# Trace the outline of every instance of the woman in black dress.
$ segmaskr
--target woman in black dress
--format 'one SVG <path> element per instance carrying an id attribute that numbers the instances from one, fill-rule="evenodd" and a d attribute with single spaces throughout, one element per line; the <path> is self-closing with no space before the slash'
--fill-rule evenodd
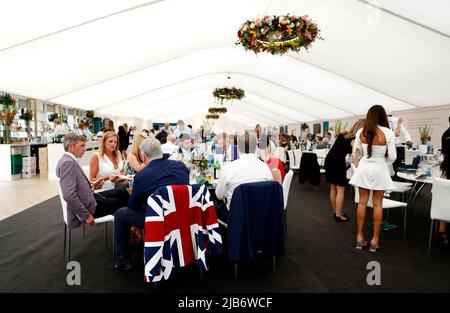
<path id="1" fill-rule="evenodd" d="M 330 200 L 334 213 L 334 219 L 339 222 L 348 222 L 348 217 L 342 213 L 345 191 L 345 187 L 347 184 L 346 171 L 347 173 L 346 160 L 346 155 L 352 153 L 352 148 L 354 143 L 355 135 L 358 129 L 362 128 L 364 124 L 364 120 L 358 120 L 349 130 L 337 135 L 334 143 L 326 157 L 325 162 L 326 179 L 330 184 Z"/>

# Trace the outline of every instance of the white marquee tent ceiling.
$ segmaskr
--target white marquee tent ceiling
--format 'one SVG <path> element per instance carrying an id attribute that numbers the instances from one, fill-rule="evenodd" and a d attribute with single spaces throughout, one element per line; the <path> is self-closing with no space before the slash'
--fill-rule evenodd
<path id="1" fill-rule="evenodd" d="M 244 124 L 258 122 L 264 126 L 327 119 L 334 119 L 364 114 L 372 104 L 381 103 L 390 111 L 394 111 L 450 104 L 450 0 L 378 0 L 375 7 L 364 0 L 229 0 L 225 1 L 203 0 L 107 0 L 1 0 L 0 39 L 0 90 L 84 109 L 93 109 L 106 115 L 135 117 L 157 121 L 203 116 L 213 102 L 212 90 L 220 86 L 233 85 L 246 90 L 246 98 L 229 106 L 227 118 Z M 245 52 L 241 46 L 235 46 L 237 30 L 245 20 L 267 14 L 307 14 L 318 23 L 324 41 L 314 41 L 310 50 L 282 56 Z"/>

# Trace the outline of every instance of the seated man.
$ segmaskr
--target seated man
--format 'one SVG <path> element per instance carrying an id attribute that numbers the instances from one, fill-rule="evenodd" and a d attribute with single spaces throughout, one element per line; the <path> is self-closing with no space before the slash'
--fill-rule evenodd
<path id="1" fill-rule="evenodd" d="M 216 140 L 217 142 L 215 149 L 215 154 L 223 155 L 223 161 L 233 161 L 237 159 L 238 157 L 237 148 L 232 141 L 233 137 L 228 138 L 227 134 L 225 133 L 219 133 Z"/>
<path id="2" fill-rule="evenodd" d="M 161 145 L 161 147 L 164 155 L 165 154 L 172 155 L 172 154 L 177 153 L 177 152 L 179 148 L 176 144 L 176 139 L 174 135 L 170 134 L 167 137 L 166 143 Z"/>
<path id="3" fill-rule="evenodd" d="M 94 219 L 100 217 L 112 214 L 119 208 L 127 204 L 129 196 L 128 192 L 124 188 L 119 188 L 108 190 L 95 194 L 92 190 L 102 188 L 103 180 L 95 181 L 92 186 L 81 167 L 78 163 L 77 158 L 81 158 L 86 150 L 86 138 L 82 136 L 78 135 L 74 132 L 70 132 L 65 135 L 63 141 L 63 146 L 66 151 L 57 164 L 56 174 L 60 179 L 60 184 L 64 200 L 67 202 L 68 216 L 68 228 L 75 228 L 85 224 L 90 225 L 94 225 Z"/>
<path id="4" fill-rule="evenodd" d="M 182 159 L 186 160 L 190 160 L 192 158 L 192 154 L 193 150 L 191 137 L 187 134 L 182 134 L 180 138 L 179 139 L 179 145 L 178 154 L 182 156 Z"/>
<path id="5" fill-rule="evenodd" d="M 185 185 L 189 184 L 189 171 L 182 162 L 163 158 L 163 155 L 160 142 L 154 138 L 148 138 L 142 142 L 140 148 L 143 160 L 146 167 L 137 173 L 134 178 L 132 194 L 127 207 L 120 208 L 115 215 L 115 241 L 117 249 L 115 269 L 126 271 L 132 267 L 128 260 L 127 253 L 129 241 L 128 240 L 130 233 L 130 227 L 133 226 L 140 228 L 144 228 L 145 220 L 145 209 L 148 198 L 157 188 L 170 185 Z"/>
<path id="6" fill-rule="evenodd" d="M 215 191 L 217 199 L 222 200 L 226 200 L 226 206 L 220 203 L 215 203 L 218 219 L 227 222 L 228 212 L 234 189 L 240 185 L 246 183 L 265 181 L 272 181 L 273 177 L 271 171 L 267 165 L 256 156 L 257 141 L 256 136 L 246 133 L 238 138 L 238 149 L 240 154 L 240 158 L 224 166 L 221 172 L 220 180 Z"/>

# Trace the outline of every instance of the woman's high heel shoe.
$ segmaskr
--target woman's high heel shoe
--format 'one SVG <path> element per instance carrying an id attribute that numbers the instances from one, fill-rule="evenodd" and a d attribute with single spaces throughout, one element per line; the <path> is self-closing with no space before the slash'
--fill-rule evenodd
<path id="1" fill-rule="evenodd" d="M 362 239 L 357 239 L 356 242 L 356 249 L 362 250 L 364 248 L 368 246 L 368 242 L 366 240 Z"/>
<path id="2" fill-rule="evenodd" d="M 335 213 L 334 216 L 335 221 L 340 222 L 348 222 L 349 220 L 346 214 L 341 215 L 343 216 L 337 216 Z"/>
<path id="3" fill-rule="evenodd" d="M 373 252 L 377 252 L 375 251 L 380 250 L 379 244 L 378 242 L 374 243 L 372 242 L 370 243 L 370 247 L 369 251 Z"/>

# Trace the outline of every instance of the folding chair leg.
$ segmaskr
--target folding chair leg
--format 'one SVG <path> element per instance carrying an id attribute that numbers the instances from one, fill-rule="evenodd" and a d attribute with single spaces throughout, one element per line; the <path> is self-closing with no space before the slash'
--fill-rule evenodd
<path id="1" fill-rule="evenodd" d="M 67 255 L 66 254 L 66 249 L 67 233 L 67 226 L 64 222 L 64 237 L 63 252 L 63 256 Z"/>
<path id="2" fill-rule="evenodd" d="M 273 272 L 277 271 L 276 270 L 276 257 L 277 256 L 273 255 L 273 261 L 272 259 L 273 263 Z"/>
<path id="3" fill-rule="evenodd" d="M 388 207 L 386 210 L 386 221 L 389 221 L 389 217 L 390 213 L 389 215 L 390 212 Z"/>
<path id="4" fill-rule="evenodd" d="M 403 237 L 404 241 L 406 239 L 406 235 L 407 221 L 407 213 L 408 205 L 405 207 L 404 208 L 403 225 Z"/>
<path id="5" fill-rule="evenodd" d="M 115 247 L 115 233 L 114 220 L 112 223 L 112 243 L 113 257 L 113 261 L 115 265 L 115 261 L 116 257 L 115 259 L 116 254 Z"/>
<path id="6" fill-rule="evenodd" d="M 237 264 L 235 264 L 234 268 L 235 272 L 234 270 L 235 273 L 234 274 L 235 281 L 237 281 Z"/>
<path id="7" fill-rule="evenodd" d="M 434 224 L 434 220 L 432 219 L 430 223 L 429 241 L 428 244 L 428 256 L 432 255 L 431 254 L 431 248 L 433 233 Z"/>
<path id="8" fill-rule="evenodd" d="M 204 279 L 203 278 L 203 272 L 201 268 L 200 267 L 199 272 L 200 280 Z"/>
<path id="9" fill-rule="evenodd" d="M 83 227 L 82 234 L 84 238 L 85 236 L 86 229 L 84 225 Z"/>

